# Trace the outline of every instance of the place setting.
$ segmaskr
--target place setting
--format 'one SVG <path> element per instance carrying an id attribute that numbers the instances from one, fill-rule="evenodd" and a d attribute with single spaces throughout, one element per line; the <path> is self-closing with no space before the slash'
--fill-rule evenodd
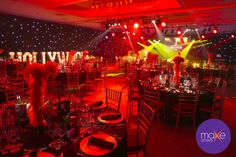
<path id="1" fill-rule="evenodd" d="M 111 124 L 113 125 L 121 123 L 124 119 L 122 114 L 121 113 L 111 112 L 105 112 L 98 115 L 98 121 L 101 123 L 107 124 Z"/>
<path id="2" fill-rule="evenodd" d="M 95 111 L 98 110 L 104 109 L 106 106 L 105 102 L 104 104 L 103 101 L 96 101 L 96 102 L 89 104 L 86 105 L 90 108 L 90 109 Z"/>
<path id="3" fill-rule="evenodd" d="M 92 134 L 83 138 L 80 142 L 79 147 L 80 145 L 80 150 L 84 153 L 88 155 L 95 156 L 100 156 L 108 154 L 114 151 L 117 146 L 117 141 L 114 137 L 103 132 L 97 132 L 99 133 Z"/>

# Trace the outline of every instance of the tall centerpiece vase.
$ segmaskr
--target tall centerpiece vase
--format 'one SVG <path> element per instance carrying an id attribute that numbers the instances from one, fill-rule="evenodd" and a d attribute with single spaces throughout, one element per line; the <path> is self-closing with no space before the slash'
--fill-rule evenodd
<path id="1" fill-rule="evenodd" d="M 173 81 L 176 85 L 178 87 L 180 83 L 180 71 L 179 73 L 180 66 L 179 68 L 180 64 L 180 63 L 184 62 L 184 58 L 180 56 L 180 53 L 178 53 L 178 57 L 177 55 L 173 60 L 174 64 L 174 74 Z"/>

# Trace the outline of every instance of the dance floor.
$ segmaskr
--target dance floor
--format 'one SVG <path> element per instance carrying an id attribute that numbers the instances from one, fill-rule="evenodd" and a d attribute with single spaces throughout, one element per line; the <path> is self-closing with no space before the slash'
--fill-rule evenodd
<path id="1" fill-rule="evenodd" d="M 167 123 L 162 119 L 159 123 L 156 119 L 153 125 L 148 144 L 147 153 L 148 157 L 174 157 L 172 156 L 179 157 L 187 156 L 196 157 L 206 157 L 210 156 L 221 157 L 234 157 L 236 154 L 236 117 L 235 119 L 236 111 L 236 93 L 234 93 L 236 88 L 236 84 L 232 82 L 232 84 L 227 90 L 224 109 L 223 120 L 227 123 L 230 128 L 231 132 L 231 142 L 228 148 L 223 152 L 219 154 L 215 155 L 210 155 L 203 152 L 198 146 L 196 142 L 195 135 L 196 129 L 193 129 L 191 123 L 188 123 L 188 121 L 182 121 L 180 126 L 176 131 L 175 127 L 175 123 Z M 113 65 L 108 68 L 108 76 L 105 80 L 104 85 L 100 86 L 96 86 L 88 91 L 86 96 L 85 96 L 84 100 L 88 102 L 92 102 L 101 100 L 105 101 L 105 88 L 109 88 L 122 91 L 121 113 L 126 116 L 126 106 L 128 103 L 128 85 L 127 78 L 123 75 L 122 71 L 118 66 Z M 129 118 L 131 119 L 128 124 L 128 145 L 130 145 L 134 142 L 135 136 L 133 133 L 135 130 L 135 125 L 137 114 L 137 109 L 135 109 L 133 116 Z"/>

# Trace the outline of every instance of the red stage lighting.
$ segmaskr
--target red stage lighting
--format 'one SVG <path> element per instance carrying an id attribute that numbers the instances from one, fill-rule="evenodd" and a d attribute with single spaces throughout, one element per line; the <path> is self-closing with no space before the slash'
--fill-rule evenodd
<path id="1" fill-rule="evenodd" d="M 178 30 L 177 33 L 179 35 L 183 34 L 182 33 L 181 30 Z"/>
<path id="2" fill-rule="evenodd" d="M 142 37 L 141 35 L 141 39 L 144 39 L 143 35 Z"/>
<path id="3" fill-rule="evenodd" d="M 136 34 L 134 31 L 133 33 L 134 37 Z"/>
<path id="4" fill-rule="evenodd" d="M 213 29 L 213 33 L 216 34 L 218 33 L 217 29 Z"/>
<path id="5" fill-rule="evenodd" d="M 232 33 L 231 38 L 235 38 L 235 37 Z"/>
<path id="6" fill-rule="evenodd" d="M 203 38 L 201 39 L 205 39 L 205 36 L 204 35 L 200 36 Z"/>
<path id="7" fill-rule="evenodd" d="M 115 36 L 115 33 L 112 33 L 112 36 Z"/>
<path id="8" fill-rule="evenodd" d="M 123 37 L 124 41 L 126 38 L 127 37 Z"/>
<path id="9" fill-rule="evenodd" d="M 164 27 L 166 27 L 166 22 L 162 21 L 164 22 L 161 22 L 161 26 Z"/>
<path id="10" fill-rule="evenodd" d="M 127 25 L 125 24 L 124 23 L 124 28 L 127 29 Z"/>
<path id="11" fill-rule="evenodd" d="M 135 24 L 134 22 L 134 27 L 135 29 L 139 28 L 139 24 L 136 22 Z"/>

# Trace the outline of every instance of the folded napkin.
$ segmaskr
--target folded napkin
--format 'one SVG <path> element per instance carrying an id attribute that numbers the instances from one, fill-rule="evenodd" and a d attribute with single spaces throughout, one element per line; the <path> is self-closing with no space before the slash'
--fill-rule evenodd
<path id="1" fill-rule="evenodd" d="M 121 114 L 119 113 L 111 113 L 113 114 L 108 114 L 101 117 L 103 120 L 115 120 L 121 117 Z"/>
<path id="2" fill-rule="evenodd" d="M 91 136 L 89 139 L 88 144 L 96 145 L 97 146 L 101 148 L 109 149 L 113 149 L 115 144 L 111 142 L 105 140 L 105 139 L 97 137 Z"/>
<path id="3" fill-rule="evenodd" d="M 103 105 L 103 101 L 99 101 L 94 103 L 90 106 L 93 108 L 97 108 L 102 106 Z"/>

